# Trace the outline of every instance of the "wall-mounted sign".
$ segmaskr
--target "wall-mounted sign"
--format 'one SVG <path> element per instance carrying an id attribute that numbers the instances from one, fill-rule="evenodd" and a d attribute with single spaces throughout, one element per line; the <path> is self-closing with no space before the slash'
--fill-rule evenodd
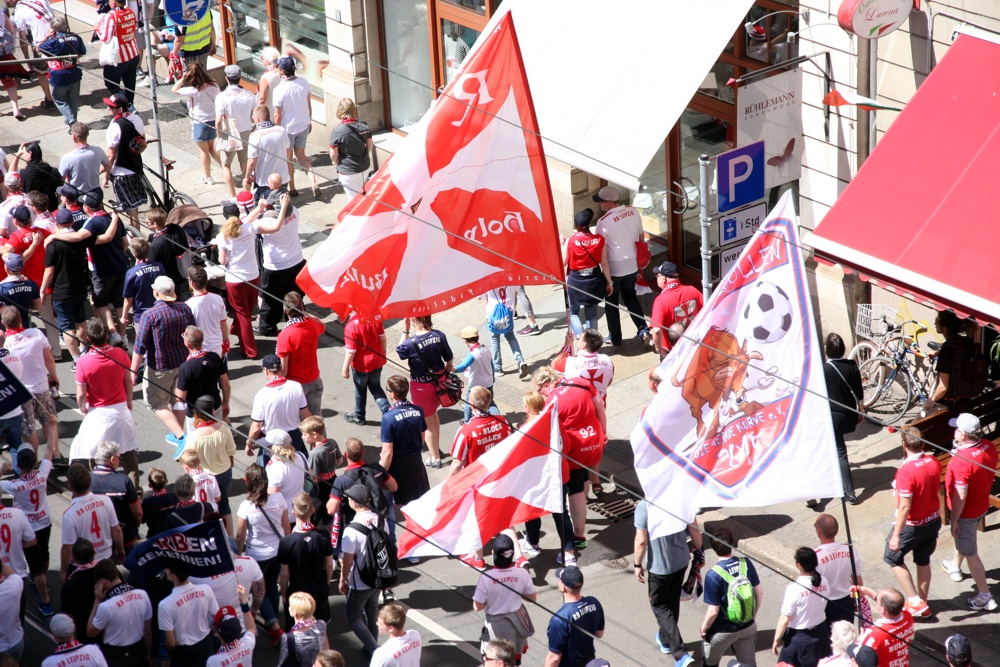
<path id="1" fill-rule="evenodd" d="M 742 146 L 763 140 L 766 146 L 765 185 L 768 189 L 799 179 L 801 172 L 801 160 L 803 151 L 802 116 L 802 72 L 798 68 L 741 86 L 738 92 L 737 109 L 737 144 Z"/>
<path id="2" fill-rule="evenodd" d="M 914 6 L 914 0 L 843 0 L 838 11 L 838 22 L 843 29 L 865 39 L 874 39 L 889 33 L 898 28 L 908 17 Z"/>
<path id="3" fill-rule="evenodd" d="M 761 223 L 766 219 L 767 207 L 765 202 L 759 203 L 720 217 L 717 223 L 718 229 L 718 245 L 721 247 L 748 240 L 754 233 Z"/>
<path id="4" fill-rule="evenodd" d="M 765 141 L 757 141 L 748 145 L 742 146 L 717 156 L 717 211 L 721 213 L 739 208 L 764 198 L 765 190 L 764 164 L 765 160 Z"/>

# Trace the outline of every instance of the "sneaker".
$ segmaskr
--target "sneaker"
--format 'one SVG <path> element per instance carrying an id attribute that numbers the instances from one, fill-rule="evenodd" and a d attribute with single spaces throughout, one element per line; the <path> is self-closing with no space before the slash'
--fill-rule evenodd
<path id="1" fill-rule="evenodd" d="M 583 550 L 587 548 L 588 542 L 586 536 L 582 536 L 584 537 L 574 535 L 574 548 L 577 550 Z"/>
<path id="2" fill-rule="evenodd" d="M 540 335 L 540 328 L 536 325 L 529 325 L 516 332 L 516 335 L 521 336 L 533 336 Z"/>
<path id="3" fill-rule="evenodd" d="M 477 569 L 484 569 L 486 566 L 484 559 L 478 556 L 474 552 L 460 558 L 460 561 Z"/>
<path id="4" fill-rule="evenodd" d="M 520 372 L 519 375 L 519 379 L 526 379 L 529 375 L 529 370 L 528 366 L 526 362 L 522 362 L 519 367 Z"/>
<path id="5" fill-rule="evenodd" d="M 556 561 L 557 565 L 564 566 L 573 566 L 577 565 L 577 559 L 575 555 L 566 555 L 565 552 L 559 552 L 556 556 Z"/>
<path id="6" fill-rule="evenodd" d="M 955 565 L 954 561 L 945 559 L 940 563 L 943 569 L 950 577 L 953 582 L 960 582 L 963 580 L 964 576 L 960 568 Z"/>
<path id="7" fill-rule="evenodd" d="M 39 612 L 45 617 L 50 617 L 54 615 L 54 612 L 52 608 L 50 603 L 39 602 L 38 607 Z"/>
<path id="8" fill-rule="evenodd" d="M 688 667 L 694 663 L 694 658 L 689 654 L 685 654 L 682 658 L 675 660 L 675 667 Z"/>
<path id="9" fill-rule="evenodd" d="M 388 604 L 396 601 L 396 596 L 391 588 L 387 588 L 382 591 L 382 604 Z"/>
<path id="10" fill-rule="evenodd" d="M 523 555 L 518 558 L 514 564 L 515 567 L 520 568 L 524 568 L 526 569 L 530 567 L 530 564 L 527 558 L 526 559 Z"/>
<path id="11" fill-rule="evenodd" d="M 151 77 L 147 75 L 147 76 L 140 81 L 136 83 L 136 88 L 145 88 L 151 86 Z"/>
<path id="12" fill-rule="evenodd" d="M 177 460 L 185 448 L 186 442 L 186 433 L 179 438 L 171 433 L 164 437 L 168 443 L 172 444 L 176 447 L 173 459 Z"/>
<path id="13" fill-rule="evenodd" d="M 661 641 L 659 636 L 659 632 L 656 632 L 654 636 L 655 642 L 662 654 L 670 654 L 670 649 L 664 646 Z"/>
<path id="14" fill-rule="evenodd" d="M 526 557 L 536 557 L 540 555 L 541 551 L 538 545 L 532 544 L 523 538 L 519 540 L 519 545 L 522 552 Z"/>
<path id="15" fill-rule="evenodd" d="M 358 416 L 354 413 L 346 413 L 344 416 L 344 420 L 351 424 L 364 425 L 366 420 Z"/>
<path id="16" fill-rule="evenodd" d="M 403 559 L 407 562 L 411 564 L 418 564 L 420 561 L 419 557 L 413 556 Z"/>
<path id="17" fill-rule="evenodd" d="M 214 180 L 210 177 L 203 177 L 199 179 L 200 184 L 201 183 L 210 186 L 215 184 Z"/>
<path id="18" fill-rule="evenodd" d="M 652 340 L 652 333 L 648 327 L 644 327 L 638 331 L 637 336 L 642 342 L 643 346 L 649 346 Z"/>
<path id="19" fill-rule="evenodd" d="M 921 600 L 918 604 L 914 604 L 908 601 L 905 604 L 905 609 L 910 612 L 914 618 L 923 617 L 928 617 L 932 614 L 926 601 Z"/>
<path id="20" fill-rule="evenodd" d="M 611 336 L 606 336 L 604 339 L 603 344 L 606 346 L 616 347 L 621 345 L 621 341 L 616 342 L 612 340 Z"/>
<path id="21" fill-rule="evenodd" d="M 974 596 L 967 599 L 968 608 L 974 611 L 978 611 L 982 610 L 993 611 L 997 610 L 998 606 L 997 602 L 990 593 L 985 593 Z"/>

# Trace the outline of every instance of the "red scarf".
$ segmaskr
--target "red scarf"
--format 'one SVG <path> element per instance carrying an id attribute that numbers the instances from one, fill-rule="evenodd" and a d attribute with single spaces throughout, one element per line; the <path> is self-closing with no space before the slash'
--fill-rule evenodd
<path id="1" fill-rule="evenodd" d="M 315 619 L 314 618 L 306 620 L 299 621 L 294 624 L 289 632 L 293 632 L 305 630 L 311 627 L 315 624 Z"/>
<path id="2" fill-rule="evenodd" d="M 287 382 L 287 378 L 279 376 L 267 382 L 265 386 L 268 387 L 276 387 L 281 385 Z"/>
<path id="3" fill-rule="evenodd" d="M 315 526 L 307 521 L 302 523 L 297 523 L 294 529 L 295 532 L 305 533 L 313 530 Z"/>
<path id="4" fill-rule="evenodd" d="M 80 647 L 81 643 L 74 639 L 71 639 L 70 641 L 63 643 L 57 645 L 55 651 L 56 654 L 74 650 Z"/>

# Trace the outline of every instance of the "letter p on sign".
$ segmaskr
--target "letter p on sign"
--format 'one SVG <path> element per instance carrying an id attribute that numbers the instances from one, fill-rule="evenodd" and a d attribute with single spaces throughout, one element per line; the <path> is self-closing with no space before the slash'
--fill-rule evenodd
<path id="1" fill-rule="evenodd" d="M 721 213 L 736 209 L 763 199 L 765 195 L 765 159 L 764 140 L 720 154 L 717 158 L 717 210 Z"/>

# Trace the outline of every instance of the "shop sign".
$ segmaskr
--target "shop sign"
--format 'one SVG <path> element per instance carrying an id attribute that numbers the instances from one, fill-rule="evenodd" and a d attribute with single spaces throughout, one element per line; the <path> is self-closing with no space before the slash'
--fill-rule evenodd
<path id="1" fill-rule="evenodd" d="M 798 68 L 749 83 L 739 88 L 737 104 L 737 142 L 742 146 L 762 139 L 766 147 L 765 176 L 765 186 L 769 189 L 799 179 L 801 172 L 801 161 L 803 152 L 802 113 L 802 74 Z"/>
<path id="2" fill-rule="evenodd" d="M 874 39 L 885 35 L 900 27 L 903 22 L 907 19 L 911 10 L 914 6 L 914 0 L 843 0 L 838 12 L 838 22 L 843 29 L 865 39 Z"/>
<path id="3" fill-rule="evenodd" d="M 193 25 L 203 18 L 208 9 L 208 0 L 165 0 L 164 9 L 169 18 L 177 24 L 183 26 L 188 26 Z"/>
<path id="4" fill-rule="evenodd" d="M 765 202 L 761 202 L 728 215 L 720 216 L 718 224 L 718 243 L 720 247 L 748 240 L 766 218 L 767 206 Z"/>
<path id="5" fill-rule="evenodd" d="M 718 276 L 721 279 L 728 275 L 733 266 L 736 264 L 749 242 L 747 241 L 738 245 L 720 251 L 719 256 L 719 271 Z"/>

